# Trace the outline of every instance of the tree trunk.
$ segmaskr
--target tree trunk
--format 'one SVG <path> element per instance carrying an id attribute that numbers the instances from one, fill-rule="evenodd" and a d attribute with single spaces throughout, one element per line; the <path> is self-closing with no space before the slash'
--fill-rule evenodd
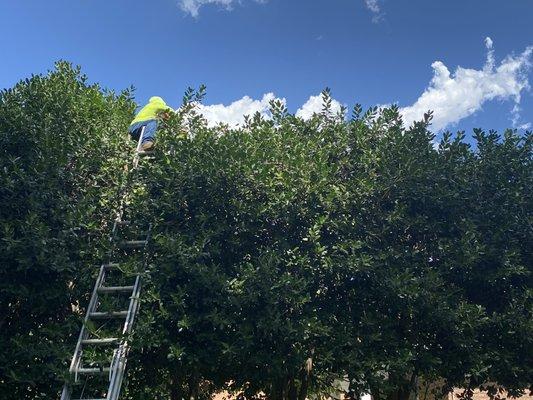
<path id="1" fill-rule="evenodd" d="M 294 377 L 291 377 L 289 381 L 288 400 L 298 400 L 298 392 L 295 384 Z"/>
<path id="2" fill-rule="evenodd" d="M 412 380 L 411 383 L 412 383 L 411 387 L 411 391 L 413 394 L 413 400 L 419 400 L 419 381 L 417 372 L 415 371 L 413 374 Z"/>
<path id="3" fill-rule="evenodd" d="M 305 400 L 307 396 L 309 385 L 310 378 L 312 370 L 313 363 L 314 347 L 311 351 L 311 356 L 307 359 L 303 368 L 300 375 L 301 379 L 301 383 L 300 390 L 298 396 L 298 400 Z"/>
<path id="4" fill-rule="evenodd" d="M 289 398 L 290 386 L 290 377 L 286 377 L 284 378 L 283 379 L 281 389 L 281 397 L 283 400 L 287 400 Z"/>
<path id="5" fill-rule="evenodd" d="M 198 399 L 199 387 L 200 380 L 198 376 L 195 374 L 189 378 L 188 387 L 188 397 L 187 395 L 188 400 L 194 400 Z"/>
<path id="6" fill-rule="evenodd" d="M 170 384 L 170 389 L 171 391 L 170 396 L 170 400 L 182 400 L 182 393 L 181 388 L 179 382 L 180 381 L 173 378 L 172 377 Z"/>
<path id="7" fill-rule="evenodd" d="M 395 390 L 387 395 L 387 400 L 409 400 L 411 391 L 410 388 L 405 385 L 401 385 Z"/>
<path id="8" fill-rule="evenodd" d="M 270 395 L 267 397 L 271 400 L 283 400 L 282 393 L 282 386 L 283 386 L 280 381 L 275 380 L 271 385 L 270 388 Z"/>

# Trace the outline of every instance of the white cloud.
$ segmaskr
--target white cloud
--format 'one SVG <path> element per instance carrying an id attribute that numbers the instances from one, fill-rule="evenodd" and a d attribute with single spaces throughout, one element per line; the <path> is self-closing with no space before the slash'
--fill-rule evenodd
<path id="1" fill-rule="evenodd" d="M 497 67 L 494 58 L 493 42 L 490 38 L 486 38 L 485 43 L 487 50 L 487 59 L 482 69 L 478 70 L 458 67 L 452 75 L 445 64 L 440 61 L 435 61 L 432 65 L 434 75 L 428 87 L 413 105 L 399 109 L 406 125 L 410 125 L 414 121 L 422 119 L 424 113 L 430 110 L 434 110 L 433 128 L 438 131 L 458 122 L 480 110 L 485 102 L 492 100 L 514 100 L 514 106 L 511 112 L 511 120 L 514 127 L 527 126 L 527 124 L 519 124 L 520 103 L 522 91 L 530 89 L 527 73 L 531 68 L 532 62 L 533 46 L 528 47 L 525 51 L 517 56 L 509 55 Z"/>
<path id="2" fill-rule="evenodd" d="M 255 100 L 247 96 L 245 96 L 239 100 L 237 100 L 226 106 L 222 104 L 208 105 L 199 104 L 198 107 L 199 112 L 207 119 L 209 126 L 214 126 L 221 123 L 227 124 L 232 127 L 236 127 L 244 123 L 244 117 L 247 115 L 252 116 L 258 111 L 264 118 L 270 118 L 270 114 L 269 110 L 271 101 L 277 98 L 273 93 L 268 93 L 263 95 L 262 100 Z M 279 99 L 285 104 L 287 100 L 283 99 Z"/>
<path id="3" fill-rule="evenodd" d="M 191 16 L 196 17 L 199 15 L 199 11 L 202 6 L 209 4 L 217 4 L 226 8 L 226 9 L 230 9 L 233 2 L 233 0 L 179 0 L 179 4 L 181 8 L 184 12 L 189 13 Z"/>
<path id="4" fill-rule="evenodd" d="M 378 23 L 382 20 L 383 16 L 379 2 L 379 0 L 364 0 L 367 8 L 369 10 L 373 13 L 373 17 L 372 20 L 374 23 Z"/>
<path id="5" fill-rule="evenodd" d="M 488 49 L 492 49 L 493 45 L 493 41 L 490 37 L 486 37 L 485 40 L 485 44 Z"/>
<path id="6" fill-rule="evenodd" d="M 197 109 L 206 119 L 210 127 L 215 126 L 221 123 L 229 125 L 231 127 L 243 126 L 245 116 L 253 116 L 257 111 L 266 119 L 271 118 L 270 109 L 270 104 L 272 100 L 279 100 L 286 106 L 286 98 L 278 98 L 272 93 L 266 93 L 259 99 L 253 99 L 249 96 L 245 96 L 227 105 L 221 104 L 208 105 L 198 104 Z M 323 109 L 323 100 L 321 94 L 316 96 L 311 96 L 303 106 L 297 110 L 296 116 L 306 120 L 310 119 L 315 113 L 320 114 Z M 331 111 L 334 115 L 341 111 L 342 106 L 339 101 L 332 99 L 331 106 Z"/>
<path id="7" fill-rule="evenodd" d="M 309 119 L 315 114 L 320 114 L 323 109 L 323 100 L 321 94 L 316 96 L 311 96 L 303 106 L 299 109 L 297 111 L 295 115 L 305 120 Z M 342 104 L 334 99 L 332 99 L 331 108 L 332 113 L 336 114 L 341 111 Z"/>
<path id="8" fill-rule="evenodd" d="M 365 3 L 368 9 L 374 13 L 380 13 L 380 7 L 378 1 L 379 0 L 365 0 Z"/>
<path id="9" fill-rule="evenodd" d="M 189 14 L 194 17 L 198 17 L 199 13 L 201 7 L 211 4 L 219 6 L 231 11 L 233 5 L 241 3 L 242 0 L 178 0 L 178 4 L 183 11 Z M 259 3 L 265 2 L 267 0 L 253 0 Z"/>

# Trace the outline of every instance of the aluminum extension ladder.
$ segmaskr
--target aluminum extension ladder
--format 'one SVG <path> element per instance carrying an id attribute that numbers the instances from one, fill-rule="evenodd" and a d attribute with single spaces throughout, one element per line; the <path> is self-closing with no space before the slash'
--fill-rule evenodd
<path id="1" fill-rule="evenodd" d="M 126 240 L 119 242 L 119 230 L 131 223 L 123 220 L 125 212 L 127 191 L 130 180 L 126 179 L 126 184 L 119 190 L 120 202 L 116 214 L 110 239 L 111 249 L 108 256 L 108 261 L 100 266 L 99 273 L 91 295 L 69 370 L 71 380 L 65 383 L 61 395 L 61 400 L 118 400 L 124 377 L 129 349 L 128 336 L 131 332 L 140 304 L 139 299 L 141 288 L 141 274 L 147 263 L 147 248 L 150 238 L 151 224 L 143 240 Z M 124 274 L 120 268 L 120 263 L 112 261 L 116 248 L 138 249 L 136 255 L 141 257 L 142 267 L 130 278 L 135 281 L 130 285 L 111 286 L 106 284 L 106 279 L 111 272 Z M 113 350 L 110 364 L 106 366 L 95 363 L 85 366 L 83 356 L 84 352 L 90 352 L 92 348 L 103 348 Z M 129 295 L 129 303 L 126 310 L 98 311 L 102 301 L 102 296 L 120 296 Z M 119 337 L 102 337 L 94 332 L 94 325 L 108 321 L 124 321 L 117 329 Z M 148 151 L 142 151 L 141 147 L 144 131 L 143 127 L 137 144 L 130 174 L 137 169 L 141 158 L 148 159 L 153 159 Z M 99 387 L 87 390 L 87 384 Z M 101 379 L 97 382 L 89 382 L 90 379 Z M 84 397 L 87 392 L 90 397 Z"/>

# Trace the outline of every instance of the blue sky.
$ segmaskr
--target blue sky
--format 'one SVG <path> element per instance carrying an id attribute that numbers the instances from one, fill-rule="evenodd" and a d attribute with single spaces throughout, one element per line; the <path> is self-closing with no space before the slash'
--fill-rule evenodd
<path id="1" fill-rule="evenodd" d="M 275 96 L 285 99 L 290 111 L 306 117 L 320 105 L 315 97 L 325 86 L 330 87 L 336 100 L 351 107 L 357 101 L 365 106 L 398 103 L 407 121 L 415 119 L 428 107 L 436 109 L 435 128 L 466 129 L 477 127 L 502 130 L 507 127 L 524 127 L 533 122 L 533 95 L 528 87 L 532 76 L 533 0 L 450 0 L 446 1 L 410 0 L 181 0 L 5 0 L 0 3 L 0 50 L 4 56 L 0 64 L 0 87 L 4 88 L 33 73 L 45 72 L 60 58 L 81 65 L 90 79 L 117 90 L 133 85 L 136 89 L 136 99 L 140 104 L 153 95 L 160 95 L 176 108 L 186 87 L 207 84 L 208 94 L 203 111 L 212 121 L 239 122 L 243 113 L 257 111 L 264 112 L 269 99 Z"/>

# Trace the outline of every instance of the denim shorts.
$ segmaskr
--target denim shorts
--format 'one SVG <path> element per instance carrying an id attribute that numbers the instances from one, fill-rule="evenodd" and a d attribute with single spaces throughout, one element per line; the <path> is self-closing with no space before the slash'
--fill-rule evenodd
<path id="1" fill-rule="evenodd" d="M 155 141 L 155 136 L 158 124 L 157 125 L 157 120 L 153 120 L 141 121 L 130 125 L 128 130 L 133 140 L 138 141 L 143 127 L 145 127 L 143 137 L 142 143 L 149 141 Z"/>

